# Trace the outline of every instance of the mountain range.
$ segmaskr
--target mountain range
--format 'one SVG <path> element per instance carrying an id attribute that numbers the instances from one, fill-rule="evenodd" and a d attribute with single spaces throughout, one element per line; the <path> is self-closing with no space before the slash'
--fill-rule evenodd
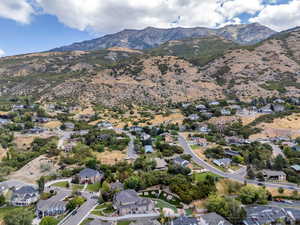
<path id="1" fill-rule="evenodd" d="M 239 44 L 254 44 L 267 38 L 276 33 L 276 32 L 265 26 L 263 26 L 257 23 L 252 24 L 232 25 L 217 29 L 212 29 L 200 27 L 192 28 L 180 28 L 182 27 L 167 29 L 162 29 L 151 27 L 141 30 L 126 30 L 113 34 L 107 35 L 103 37 L 78 43 L 71 44 L 71 45 L 53 49 L 50 51 L 71 51 L 78 50 L 87 51 L 105 49 L 115 46 L 141 50 L 158 47 L 162 44 L 172 40 L 181 40 L 191 38 L 196 38 L 212 36 L 216 36 L 221 37 Z"/>
<path id="2" fill-rule="evenodd" d="M 105 49 L 86 51 L 79 50 L 69 51 L 53 51 L 6 57 L 0 59 L 0 100 L 22 95 L 31 96 L 42 102 L 60 101 L 77 104 L 98 104 L 109 106 L 135 104 L 161 104 L 191 101 L 203 98 L 214 100 L 222 98 L 248 100 L 258 97 L 277 96 L 293 96 L 300 97 L 300 28 L 295 28 L 280 33 L 266 34 L 264 28 L 261 34 L 261 26 L 254 24 L 243 26 L 253 28 L 252 32 L 256 39 L 264 40 L 247 45 L 237 43 L 242 36 L 234 34 L 235 42 L 227 37 L 212 35 L 200 37 L 191 37 L 167 41 L 157 47 L 142 49 L 132 49 L 122 46 L 115 45 Z M 249 41 L 250 35 L 246 35 L 243 42 Z M 232 26 L 235 30 L 237 26 Z M 258 27 L 256 31 L 253 27 Z"/>

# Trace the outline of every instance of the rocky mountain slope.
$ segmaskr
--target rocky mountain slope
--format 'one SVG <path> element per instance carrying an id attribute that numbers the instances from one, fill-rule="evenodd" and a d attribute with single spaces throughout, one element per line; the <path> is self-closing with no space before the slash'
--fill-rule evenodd
<path id="1" fill-rule="evenodd" d="M 116 47 L 104 50 L 92 51 L 51 52 L 0 58 L 0 95 L 4 98 L 17 95 L 31 95 L 42 101 L 61 100 L 85 104 L 92 103 L 103 104 L 109 106 L 131 103 L 148 104 L 164 104 L 170 102 L 178 102 L 196 100 L 203 97 L 208 99 L 229 98 L 239 98 L 245 100 L 249 100 L 255 97 L 278 96 L 300 96 L 300 29 L 294 29 L 288 32 L 281 33 L 260 43 L 250 46 L 241 46 L 218 36 L 207 38 L 196 38 L 172 41 L 166 43 L 157 48 L 144 51 Z"/>
<path id="2" fill-rule="evenodd" d="M 173 40 L 180 40 L 190 38 L 196 38 L 210 36 L 216 36 L 221 37 L 239 44 L 253 44 L 266 39 L 277 32 L 257 23 L 253 24 L 239 25 L 231 25 L 218 29 L 211 29 L 199 27 L 193 28 L 181 28 L 181 27 L 169 29 L 160 29 L 151 27 L 141 30 L 126 30 L 89 41 L 86 41 L 54 49 L 51 51 L 72 51 L 76 50 L 89 51 L 109 48 L 115 46 L 142 50 L 157 47 L 166 42 Z"/>

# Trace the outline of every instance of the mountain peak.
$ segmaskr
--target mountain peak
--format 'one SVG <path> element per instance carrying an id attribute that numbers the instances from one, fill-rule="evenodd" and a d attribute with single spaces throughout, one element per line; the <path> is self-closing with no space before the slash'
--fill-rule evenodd
<path id="1" fill-rule="evenodd" d="M 117 33 L 104 36 L 93 40 L 76 43 L 51 50 L 60 52 L 78 50 L 96 50 L 114 47 L 118 47 L 142 50 L 157 47 L 160 45 L 172 40 L 180 40 L 192 38 L 198 38 L 210 36 L 218 36 L 239 44 L 253 44 L 266 39 L 277 32 L 257 23 L 252 24 L 230 25 L 220 28 L 214 29 L 201 27 L 189 28 L 178 27 L 166 29 L 162 28 L 157 28 L 149 26 L 141 30 L 127 29 Z"/>

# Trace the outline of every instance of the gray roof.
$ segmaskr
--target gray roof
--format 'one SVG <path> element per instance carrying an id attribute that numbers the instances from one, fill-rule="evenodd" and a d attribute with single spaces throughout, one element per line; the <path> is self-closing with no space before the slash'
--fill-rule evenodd
<path id="1" fill-rule="evenodd" d="M 262 173 L 268 176 L 286 176 L 286 175 L 283 171 L 279 171 L 267 170 L 262 170 Z"/>
<path id="2" fill-rule="evenodd" d="M 100 172 L 96 170 L 88 168 L 83 169 L 81 172 L 80 170 L 79 176 L 85 178 L 89 178 L 94 177 L 100 175 Z"/>
<path id="3" fill-rule="evenodd" d="M 115 181 L 117 182 L 111 184 L 110 186 L 112 190 L 123 190 L 124 188 L 124 184 L 119 181 Z"/>
<path id="4" fill-rule="evenodd" d="M 131 202 L 135 202 L 139 200 L 139 197 L 136 191 L 131 189 L 127 190 L 124 190 L 120 192 L 115 195 L 115 200 L 116 200 L 123 203 Z"/>
<path id="5" fill-rule="evenodd" d="M 182 216 L 174 220 L 173 221 L 173 225 L 198 225 L 199 223 L 200 222 L 196 219 L 197 218 L 191 217 Z"/>
<path id="6" fill-rule="evenodd" d="M 60 209 L 62 210 L 66 208 L 67 202 L 60 201 L 56 201 L 49 199 L 47 200 L 40 200 L 37 204 L 37 210 L 44 211 L 52 210 L 56 209 Z"/>
<path id="7" fill-rule="evenodd" d="M 24 186 L 14 191 L 14 194 L 22 195 L 29 194 L 33 194 L 38 193 L 38 190 L 36 189 L 32 186 Z"/>
<path id="8" fill-rule="evenodd" d="M 209 213 L 204 215 L 203 214 L 202 218 L 206 223 L 206 225 L 233 225 L 221 216 L 215 213 Z"/>
<path id="9" fill-rule="evenodd" d="M 254 207 L 246 207 L 247 217 L 243 222 L 246 225 L 261 225 L 268 224 L 275 221 L 280 218 L 285 218 L 287 215 L 286 211 L 282 208 L 273 207 L 265 206 L 256 206 Z"/>

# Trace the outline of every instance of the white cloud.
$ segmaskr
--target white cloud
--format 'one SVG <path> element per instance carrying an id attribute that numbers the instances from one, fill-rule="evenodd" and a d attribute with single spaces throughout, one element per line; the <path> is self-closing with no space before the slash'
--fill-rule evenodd
<path id="1" fill-rule="evenodd" d="M 0 3 L 0 17 L 1 17 L 14 20 L 18 22 L 26 24 L 30 22 L 31 16 L 34 11 L 31 5 L 25 0 L 1 0 Z"/>
<path id="2" fill-rule="evenodd" d="M 6 54 L 4 50 L 0 49 L 0 57 L 6 56 L 4 55 Z"/>
<path id="3" fill-rule="evenodd" d="M 118 31 L 125 28 L 138 29 L 150 26 L 167 28 L 171 26 L 171 22 L 176 20 L 180 16 L 179 26 L 190 27 L 197 26 L 214 27 L 226 23 L 231 20 L 237 22 L 236 18 L 239 14 L 244 13 L 254 14 L 263 8 L 262 4 L 262 0 L 253 0 L 249 1 L 241 0 L 35 0 L 37 4 L 41 7 L 44 13 L 55 15 L 61 22 L 70 27 L 81 30 L 91 30 L 97 32 L 105 32 L 103 33 Z"/>
<path id="4" fill-rule="evenodd" d="M 293 0 L 286 4 L 274 5 L 269 5 L 264 8 L 258 15 L 257 17 L 253 18 L 250 19 L 250 22 L 257 22 L 267 26 L 275 30 L 279 31 L 288 29 L 296 26 L 300 26 L 300 0 Z"/>

